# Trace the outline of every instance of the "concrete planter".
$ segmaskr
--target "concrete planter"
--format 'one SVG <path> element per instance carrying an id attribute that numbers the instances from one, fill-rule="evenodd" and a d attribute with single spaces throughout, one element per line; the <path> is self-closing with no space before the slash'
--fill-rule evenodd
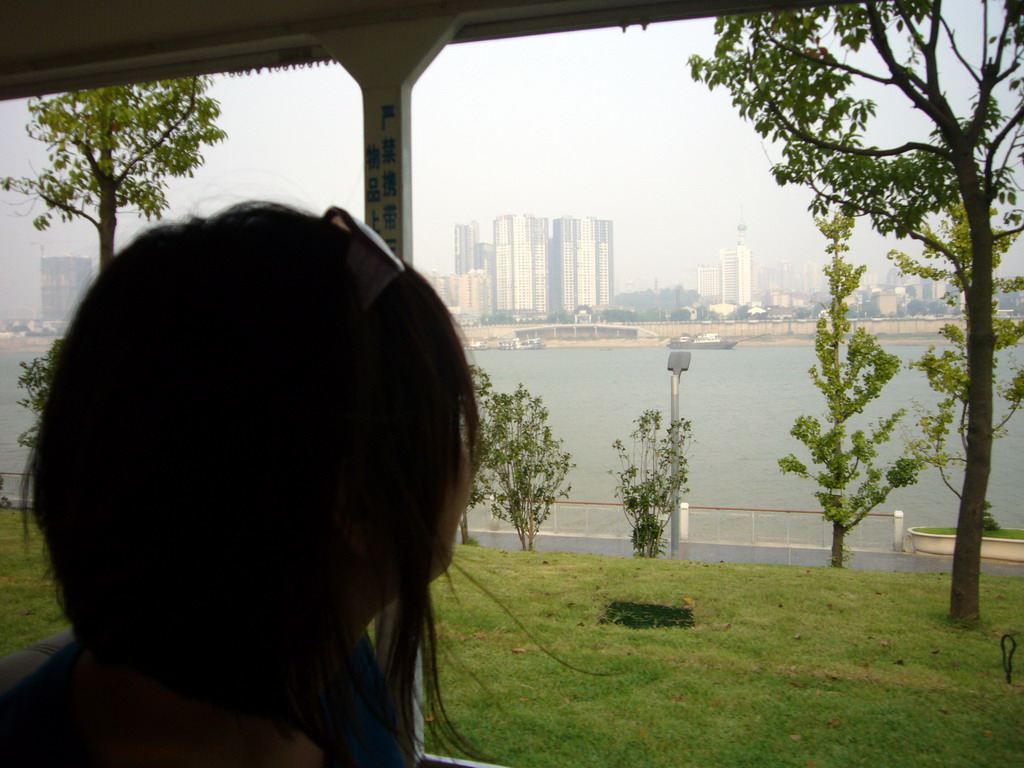
<path id="1" fill-rule="evenodd" d="M 1024 540 L 983 537 L 981 549 L 981 557 L 1016 562 L 1024 562 Z M 953 555 L 956 537 L 952 535 L 937 534 L 920 532 L 915 528 L 908 528 L 914 550 L 919 553 L 939 555 Z"/>

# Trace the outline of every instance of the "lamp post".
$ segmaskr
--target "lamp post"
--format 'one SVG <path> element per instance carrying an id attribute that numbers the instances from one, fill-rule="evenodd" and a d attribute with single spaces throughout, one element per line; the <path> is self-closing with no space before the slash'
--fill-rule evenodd
<path id="1" fill-rule="evenodd" d="M 670 428 L 679 418 L 679 390 L 681 373 L 689 369 L 691 355 L 690 351 L 671 351 L 668 362 L 668 370 L 672 373 L 671 380 L 671 415 Z M 679 543 L 679 494 L 677 489 L 673 494 L 670 522 L 670 556 L 673 560 L 678 557 Z M 677 458 L 673 457 L 671 468 L 673 480 L 679 471 Z"/>

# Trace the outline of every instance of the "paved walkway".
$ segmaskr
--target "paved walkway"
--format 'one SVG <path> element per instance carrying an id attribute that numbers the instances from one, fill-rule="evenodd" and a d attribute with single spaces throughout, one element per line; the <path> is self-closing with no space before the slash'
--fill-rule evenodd
<path id="1" fill-rule="evenodd" d="M 821 548 L 803 548 L 784 546 L 758 546 L 704 543 L 683 543 L 680 548 L 680 559 L 704 562 L 754 563 L 805 566 L 827 566 L 830 554 L 829 550 Z M 952 557 L 876 550 L 854 550 L 849 565 L 852 569 L 900 572 L 951 572 Z M 632 557 L 632 548 L 629 539 L 609 537 L 582 537 L 540 533 L 535 540 L 535 548 L 539 551 L 580 553 Z M 499 532 L 471 529 L 471 534 L 482 546 L 501 549 L 520 550 L 519 537 L 513 532 Z M 982 560 L 982 574 L 1024 577 L 1024 564 L 993 560 Z"/>

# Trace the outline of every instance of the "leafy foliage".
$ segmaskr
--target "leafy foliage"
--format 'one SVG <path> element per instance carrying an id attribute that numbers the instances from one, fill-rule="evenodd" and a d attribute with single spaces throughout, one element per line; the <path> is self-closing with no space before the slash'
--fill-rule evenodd
<path id="1" fill-rule="evenodd" d="M 510 522 L 516 529 L 523 550 L 533 550 L 535 537 L 550 514 L 552 504 L 572 488 L 565 480 L 574 465 L 568 452 L 562 452 L 562 441 L 554 437 L 548 422 L 548 413 L 540 397 L 532 396 L 521 383 L 512 394 L 496 392 L 483 372 L 476 368 L 478 403 L 482 412 L 480 462 L 471 496 L 471 503 L 488 500 L 496 517 Z"/>
<path id="2" fill-rule="evenodd" d="M 845 536 L 874 508 L 885 500 L 891 490 L 915 483 L 920 463 L 914 458 L 902 457 L 884 468 L 875 465 L 879 445 L 888 441 L 904 412 L 900 410 L 878 421 L 873 427 L 849 432 L 851 422 L 881 391 L 900 369 L 899 358 L 884 351 L 874 337 L 860 327 L 850 336 L 851 323 L 846 315 L 846 300 L 854 292 L 866 267 L 854 267 L 842 258 L 854 225 L 852 219 L 836 214 L 829 220 L 816 218 L 817 227 L 830 241 L 826 249 L 833 257 L 824 270 L 833 300 L 817 324 L 815 347 L 818 363 L 808 371 L 814 384 L 824 397 L 827 406 L 824 422 L 806 414 L 798 417 L 790 433 L 808 449 L 813 464 L 821 469 L 814 472 L 792 453 L 779 461 L 781 471 L 816 481 L 820 490 L 814 494 L 822 508 L 825 519 L 833 524 L 832 567 L 842 567 L 845 556 Z"/>
<path id="3" fill-rule="evenodd" d="M 47 208 L 33 222 L 40 231 L 49 227 L 55 217 L 64 222 L 79 217 L 91 222 L 99 231 L 101 267 L 112 259 L 117 210 L 132 208 L 148 219 L 159 218 L 168 205 L 166 194 L 168 177 L 190 177 L 203 162 L 201 147 L 222 141 L 227 136 L 214 122 L 220 113 L 218 102 L 204 94 L 211 82 L 209 78 L 198 77 L 72 92 L 30 101 L 29 106 L 32 121 L 27 128 L 29 136 L 48 145 L 50 166 L 33 178 L 1 178 L 0 187 L 42 201 Z"/>
<path id="4" fill-rule="evenodd" d="M 1022 211 L 1017 206 L 1017 173 L 1024 151 L 1024 5 L 1014 0 L 977 0 L 971 10 L 981 16 L 974 32 L 944 16 L 942 0 L 878 1 L 722 18 L 715 27 L 720 36 L 714 58 L 691 57 L 691 75 L 711 87 L 726 87 L 740 113 L 764 137 L 780 143 L 782 157 L 771 170 L 779 184 L 802 184 L 815 192 L 810 208 L 820 216 L 833 206 L 846 215 L 865 215 L 877 231 L 914 239 L 944 256 L 957 270 L 957 255 L 927 231 L 930 217 L 962 202 L 969 227 L 971 274 L 962 273 L 969 325 L 967 446 L 950 601 L 950 618 L 966 622 L 979 618 L 980 550 L 993 437 L 993 359 L 995 340 L 991 310 L 994 244 L 1022 229 Z M 924 120 L 901 120 L 897 127 L 905 135 L 881 147 L 873 141 L 878 106 L 869 94 L 881 90 L 894 94 Z M 1002 206 L 1002 228 L 993 228 L 992 206 Z"/>
<path id="5" fill-rule="evenodd" d="M 23 371 L 18 380 L 18 386 L 27 392 L 27 396 L 18 401 L 18 405 L 25 407 L 35 415 L 36 419 L 34 424 L 17 438 L 18 445 L 28 448 L 34 448 L 38 432 L 38 423 L 48 399 L 53 378 L 62 348 L 62 339 L 56 339 L 44 354 L 27 363 L 23 362 L 19 364 Z"/>
<path id="6" fill-rule="evenodd" d="M 471 540 L 468 523 L 468 515 L 469 509 L 486 502 L 488 491 L 486 487 L 482 470 L 488 456 L 491 437 L 491 424 L 489 416 L 489 404 L 494 391 L 490 377 L 483 369 L 476 365 L 469 365 L 473 379 L 474 393 L 478 407 L 478 415 L 479 421 L 476 452 L 472 458 L 473 481 L 466 509 L 462 513 L 460 521 L 460 539 L 462 544 L 468 544 Z"/>
<path id="7" fill-rule="evenodd" d="M 683 420 L 672 421 L 665 432 L 659 436 L 662 426 L 662 414 L 655 410 L 646 410 L 634 422 L 635 428 L 631 434 L 632 446 L 628 449 L 620 439 L 612 444 L 620 459 L 621 470 L 609 472 L 617 478 L 615 494 L 622 501 L 624 512 L 632 528 L 631 538 L 635 557 L 656 557 L 665 552 L 664 530 L 670 519 L 677 494 L 686 490 L 687 466 L 685 447 L 691 435 L 690 422 Z"/>
<path id="8" fill-rule="evenodd" d="M 950 345 L 940 351 L 933 345 L 912 367 L 924 372 L 932 389 L 941 396 L 934 409 L 920 409 L 918 423 L 919 433 L 907 441 L 908 450 L 924 464 L 936 468 L 945 486 L 959 499 L 962 491 L 954 485 L 953 470 L 966 464 L 967 430 L 970 401 L 967 340 L 969 335 L 969 319 L 967 333 L 956 324 L 946 324 L 940 332 Z M 946 283 L 950 286 L 945 299 L 949 306 L 957 307 L 965 290 L 971 283 L 972 268 L 970 234 L 963 205 L 953 205 L 935 231 L 929 230 L 930 236 L 943 244 L 956 258 L 956 264 L 942 263 L 943 255 L 927 247 L 921 260 L 916 260 L 901 252 L 894 251 L 889 254 L 903 273 Z M 999 358 L 993 355 L 993 389 L 1006 407 L 993 426 L 993 437 L 998 438 L 1006 434 L 1006 424 L 1024 399 L 1024 367 L 1018 366 L 1012 371 L 1008 381 L 1001 384 L 994 378 Z M 1024 322 L 996 316 L 997 303 L 992 303 L 996 353 L 1015 347 L 1024 336 Z M 1024 290 L 1024 277 L 1004 278 L 993 276 L 992 291 L 1008 293 Z M 993 250 L 993 269 L 997 269 L 1003 256 L 1018 236 L 1014 234 L 996 241 Z M 1000 525 L 988 511 L 990 506 L 986 500 L 985 531 L 999 530 Z"/>
<path id="9" fill-rule="evenodd" d="M 726 87 L 742 117 L 750 121 L 760 136 L 783 143 L 781 160 L 771 169 L 779 184 L 801 184 L 817 192 L 811 208 L 819 217 L 838 204 L 846 215 L 867 214 L 879 232 L 915 237 L 932 213 L 958 201 L 961 191 L 955 172 L 953 139 L 971 142 L 969 158 L 982 170 L 994 196 L 1015 204 L 1011 157 L 1020 150 L 1020 114 L 999 109 L 997 85 L 1009 85 L 1009 98 L 1021 104 L 1020 78 L 1016 76 L 1024 35 L 1019 7 L 1008 8 L 1003 27 L 985 43 L 985 67 L 972 67 L 963 56 L 954 32 L 941 16 L 941 4 L 919 0 L 904 0 L 720 18 L 715 27 L 719 35 L 714 58 L 690 57 L 691 75 L 712 87 Z M 886 147 L 871 145 L 869 135 L 879 108 L 862 87 L 874 84 L 896 89 L 936 124 L 931 136 Z M 970 114 L 961 116 L 940 87 L 938 57 L 955 56 L 977 84 L 981 98 L 972 103 Z M 1009 212 L 1009 221 L 1018 222 L 1021 214 Z M 1002 164 L 996 163 L 996 151 L 1005 153 Z M 987 16 L 990 3 L 977 3 Z"/>

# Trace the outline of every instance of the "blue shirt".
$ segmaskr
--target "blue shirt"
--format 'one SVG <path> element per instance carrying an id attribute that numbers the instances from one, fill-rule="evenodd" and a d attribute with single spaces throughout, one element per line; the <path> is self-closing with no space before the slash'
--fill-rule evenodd
<path id="1" fill-rule="evenodd" d="M 77 734 L 71 712 L 71 674 L 82 647 L 73 641 L 49 659 L 44 665 L 0 697 L 0 764 L 6 768 L 96 768 Z M 361 734 L 357 737 L 351 728 L 346 729 L 348 746 L 356 764 L 362 768 L 405 768 L 400 751 L 392 733 L 356 696 L 356 713 Z M 363 638 L 354 653 L 353 668 L 362 677 L 361 684 L 368 691 L 384 691 L 384 678 L 367 640 Z M 390 708 L 386 716 L 393 718 Z"/>

